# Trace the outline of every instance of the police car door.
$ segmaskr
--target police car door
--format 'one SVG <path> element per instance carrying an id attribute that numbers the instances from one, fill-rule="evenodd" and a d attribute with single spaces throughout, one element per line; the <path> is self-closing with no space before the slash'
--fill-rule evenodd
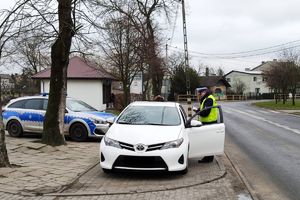
<path id="1" fill-rule="evenodd" d="M 224 150 L 225 134 L 225 124 L 224 126 L 222 111 L 220 106 L 218 106 L 219 110 L 219 116 L 218 123 L 207 125 L 202 125 L 202 123 L 197 120 L 196 120 L 199 116 L 195 114 L 192 118 L 187 121 L 186 125 L 186 129 L 189 139 L 190 144 L 189 151 L 189 158 L 200 158 L 204 156 L 210 156 L 223 154 Z"/>
<path id="2" fill-rule="evenodd" d="M 42 105 L 43 99 L 36 98 L 34 99 L 29 99 L 25 101 L 24 107 L 26 111 L 22 114 L 22 120 L 24 128 L 26 131 L 39 132 L 41 131 L 43 125 L 42 120 Z"/>

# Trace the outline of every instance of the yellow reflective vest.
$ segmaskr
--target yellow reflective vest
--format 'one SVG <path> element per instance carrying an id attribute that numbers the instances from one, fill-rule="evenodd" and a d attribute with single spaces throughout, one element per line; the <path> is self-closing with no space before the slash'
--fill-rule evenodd
<path id="1" fill-rule="evenodd" d="M 217 121 L 218 117 L 218 109 L 216 108 L 212 108 L 209 115 L 205 117 L 200 116 L 199 119 L 202 122 L 212 122 Z M 200 106 L 200 110 L 202 110 L 204 108 L 204 104 L 206 100 L 206 99 L 211 98 L 213 101 L 213 106 L 217 106 L 216 100 L 215 99 L 213 95 L 209 95 L 205 100 L 204 99 Z"/>

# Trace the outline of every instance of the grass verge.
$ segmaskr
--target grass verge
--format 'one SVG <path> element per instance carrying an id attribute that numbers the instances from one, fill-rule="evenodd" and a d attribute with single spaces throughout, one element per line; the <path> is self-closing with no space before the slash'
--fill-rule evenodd
<path id="1" fill-rule="evenodd" d="M 253 103 L 253 105 L 264 108 L 276 110 L 299 110 L 294 112 L 296 112 L 300 113 L 300 100 L 298 100 L 295 102 L 295 106 L 293 105 L 291 100 L 287 101 L 284 105 L 282 101 L 275 103 L 275 100 L 272 101 L 260 102 Z"/>

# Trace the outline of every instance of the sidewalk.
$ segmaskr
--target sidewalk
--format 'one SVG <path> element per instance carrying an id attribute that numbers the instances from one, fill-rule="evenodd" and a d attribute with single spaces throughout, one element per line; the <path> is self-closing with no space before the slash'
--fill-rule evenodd
<path id="1" fill-rule="evenodd" d="M 43 200 L 66 199 L 104 199 L 108 200 L 115 199 L 133 198 L 146 199 L 215 199 L 227 200 L 238 199 L 237 195 L 229 178 L 230 175 L 224 165 L 224 157 L 218 157 L 213 163 L 207 164 L 191 164 L 188 175 L 178 176 L 171 176 L 172 178 L 153 177 L 144 179 L 140 177 L 129 176 L 124 178 L 123 176 L 115 175 L 109 176 L 105 174 L 98 168 L 92 168 L 98 165 L 99 160 L 98 155 L 99 145 L 99 141 L 84 142 L 80 143 L 68 141 L 66 146 L 52 147 L 39 143 L 37 138 L 13 138 L 7 135 L 6 140 L 10 162 L 15 166 L 12 168 L 0 168 L 0 200 L 22 199 Z"/>
<path id="2" fill-rule="evenodd" d="M 6 144 L 10 161 L 10 162 L 15 167 L 9 168 L 0 168 L 0 192 L 29 196 L 39 195 L 47 193 L 56 192 L 73 182 L 83 173 L 98 162 L 99 142 L 94 142 L 80 143 L 68 141 L 66 146 L 53 147 L 35 142 L 40 139 L 34 138 L 13 138 L 7 135 L 6 136 Z M 0 193 L 0 200 L 2 198 Z"/>

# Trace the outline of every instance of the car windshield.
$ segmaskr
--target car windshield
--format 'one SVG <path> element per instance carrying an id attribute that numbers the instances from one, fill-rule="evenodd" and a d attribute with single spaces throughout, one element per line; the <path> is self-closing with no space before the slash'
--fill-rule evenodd
<path id="1" fill-rule="evenodd" d="M 180 122 L 180 117 L 178 111 L 176 107 L 158 106 L 130 106 L 122 113 L 117 122 L 117 123 L 122 124 L 128 124 L 149 125 L 168 125 L 170 126 L 179 125 L 181 121 Z"/>
<path id="2" fill-rule="evenodd" d="M 84 102 L 79 100 L 71 99 L 67 99 L 66 103 L 66 107 L 70 110 L 74 112 L 93 111 L 97 111 L 96 109 Z"/>

